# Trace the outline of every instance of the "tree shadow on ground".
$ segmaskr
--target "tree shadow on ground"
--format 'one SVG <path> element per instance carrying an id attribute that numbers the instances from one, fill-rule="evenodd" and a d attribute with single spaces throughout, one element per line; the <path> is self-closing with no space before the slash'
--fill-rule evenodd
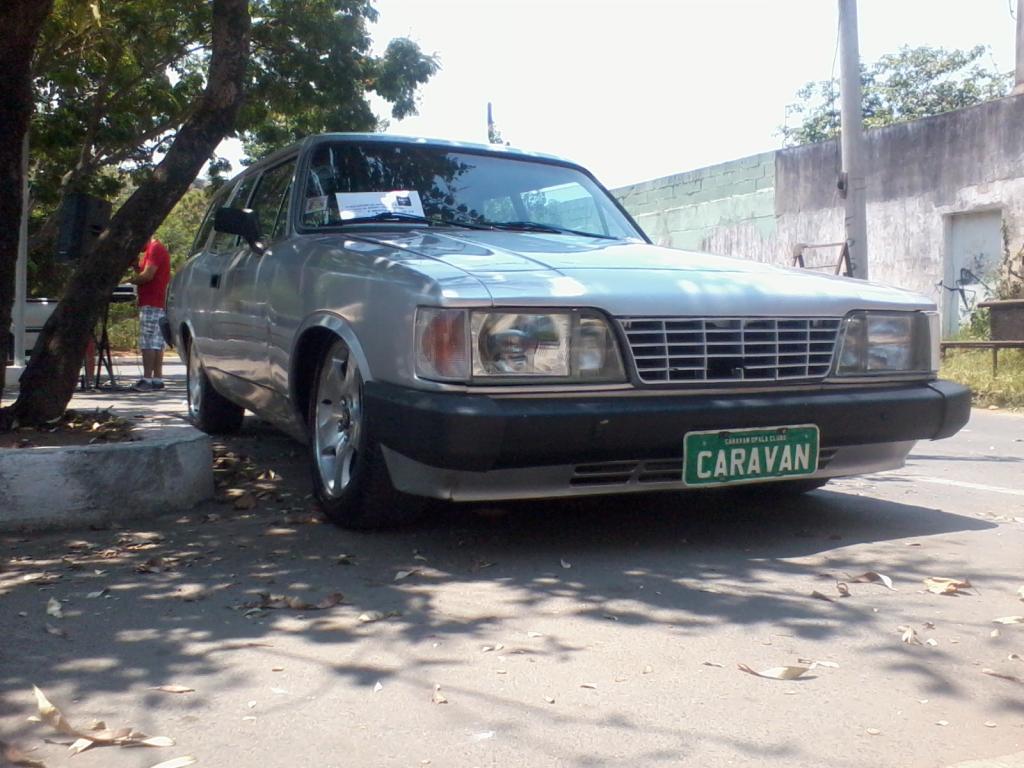
<path id="1" fill-rule="evenodd" d="M 0 584 L 6 639 L 0 654 L 0 711 L 17 735 L 29 733 L 23 721 L 30 687 L 59 688 L 65 700 L 216 676 L 219 696 L 250 683 L 244 659 L 258 658 L 264 667 L 298 662 L 318 665 L 323 674 L 311 696 L 325 694 L 338 684 L 371 686 L 425 675 L 436 661 L 409 651 L 455 638 L 481 645 L 509 636 L 505 653 L 556 661 L 570 659 L 582 650 L 579 643 L 546 626 L 532 637 L 522 616 L 540 626 L 546 613 L 621 631 L 657 626 L 678 640 L 724 624 L 746 631 L 816 643 L 879 626 L 872 602 L 857 598 L 885 588 L 856 582 L 854 598 L 842 599 L 835 586 L 867 571 L 884 570 L 905 585 L 934 574 L 926 537 L 991 529 L 991 523 L 924 507 L 822 489 L 804 497 L 660 494 L 475 506 L 439 505 L 429 520 L 411 529 L 364 534 L 342 531 L 312 517 L 302 449 L 251 419 L 231 447 L 251 457 L 256 479 L 278 478 L 253 510 L 210 504 L 190 515 L 163 518 L 136 528 L 8 538 L 4 543 Z M 166 694 L 145 690 L 134 716 L 138 728 L 159 730 L 147 710 L 166 703 Z M 920 671 L 935 692 L 956 692 L 958 683 L 937 664 Z M 270 609 L 260 593 L 296 597 L 308 605 Z M 181 716 L 203 713 L 199 698 L 175 701 Z M 758 755 L 770 747 L 737 737 L 730 747 Z M 319 610 L 314 604 L 337 590 L 344 594 L 343 604 Z M 1017 576 L 990 571 L 975 583 L 979 588 Z M 48 599 L 62 601 L 64 620 L 45 615 Z M 898 645 L 891 663 L 915 663 Z M 480 698 L 480 706 L 499 706 L 479 693 L 463 692 Z M 46 624 L 68 633 L 66 638 L 47 632 Z M 474 596 L 463 603 L 452 587 Z M 90 716 L 114 718 L 116 713 L 90 712 Z"/>

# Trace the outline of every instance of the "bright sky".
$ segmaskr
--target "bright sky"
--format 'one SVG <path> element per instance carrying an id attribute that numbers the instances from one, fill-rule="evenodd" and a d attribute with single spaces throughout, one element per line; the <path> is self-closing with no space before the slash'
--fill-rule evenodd
<path id="1" fill-rule="evenodd" d="M 390 124 L 389 133 L 486 142 L 486 102 L 492 101 L 498 129 L 514 146 L 562 155 L 587 166 L 609 187 L 663 176 L 779 147 L 776 132 L 797 89 L 806 82 L 830 77 L 836 50 L 837 1 L 831 0 L 376 0 L 380 18 L 372 33 L 380 51 L 393 36 L 408 36 L 439 57 L 443 68 L 421 91 L 420 115 Z M 990 45 L 995 63 L 1003 71 L 1012 69 L 1015 25 L 1008 0 L 859 0 L 860 54 L 867 63 L 906 44 L 967 48 L 980 44 Z"/>

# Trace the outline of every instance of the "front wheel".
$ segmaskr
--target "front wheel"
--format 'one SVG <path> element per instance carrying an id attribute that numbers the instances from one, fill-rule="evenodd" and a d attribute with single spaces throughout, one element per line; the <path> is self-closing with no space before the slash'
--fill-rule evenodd
<path id="1" fill-rule="evenodd" d="M 362 377 L 357 364 L 344 341 L 338 339 L 331 344 L 318 365 L 308 411 L 309 446 L 314 492 L 327 518 L 340 526 L 353 529 L 369 529 L 406 524 L 418 517 L 427 503 L 425 499 L 399 492 L 392 486 L 380 445 L 373 439 L 364 406 Z"/>
<path id="2" fill-rule="evenodd" d="M 244 417 L 244 409 L 229 401 L 214 389 L 202 365 L 193 341 L 188 341 L 186 347 L 187 353 L 187 397 L 188 415 L 193 424 L 203 431 L 212 434 L 223 434 L 235 432 L 240 428 Z"/>

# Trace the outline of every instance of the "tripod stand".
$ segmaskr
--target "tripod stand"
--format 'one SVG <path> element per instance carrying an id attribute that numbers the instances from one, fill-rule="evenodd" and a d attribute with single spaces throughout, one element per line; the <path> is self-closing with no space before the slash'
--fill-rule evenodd
<path id="1" fill-rule="evenodd" d="M 121 285 L 116 288 L 104 309 L 98 332 L 94 328 L 85 366 L 85 373 L 81 380 L 83 389 L 93 388 L 111 390 L 119 390 L 124 388 L 118 386 L 113 365 L 110 341 L 108 332 L 111 303 L 127 303 L 135 300 L 134 288 L 129 285 Z M 108 380 L 106 384 L 100 384 L 105 371 Z"/>
<path id="2" fill-rule="evenodd" d="M 83 375 L 81 379 L 81 385 L 83 389 L 99 389 L 103 387 L 113 389 L 117 388 L 116 377 L 114 373 L 108 329 L 110 309 L 108 303 L 104 310 L 98 331 L 94 329 L 87 349 Z M 108 381 L 106 385 L 100 384 L 105 370 Z"/>

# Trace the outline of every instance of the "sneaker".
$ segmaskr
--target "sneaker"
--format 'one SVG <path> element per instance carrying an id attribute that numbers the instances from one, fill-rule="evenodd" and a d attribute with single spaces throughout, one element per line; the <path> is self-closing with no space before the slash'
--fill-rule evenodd
<path id="1" fill-rule="evenodd" d="M 145 392 L 153 391 L 154 389 L 153 383 L 143 377 L 132 386 L 132 391 Z"/>
<path id="2" fill-rule="evenodd" d="M 150 381 L 151 389 L 154 390 L 162 390 L 166 387 L 162 379 L 154 379 Z"/>

